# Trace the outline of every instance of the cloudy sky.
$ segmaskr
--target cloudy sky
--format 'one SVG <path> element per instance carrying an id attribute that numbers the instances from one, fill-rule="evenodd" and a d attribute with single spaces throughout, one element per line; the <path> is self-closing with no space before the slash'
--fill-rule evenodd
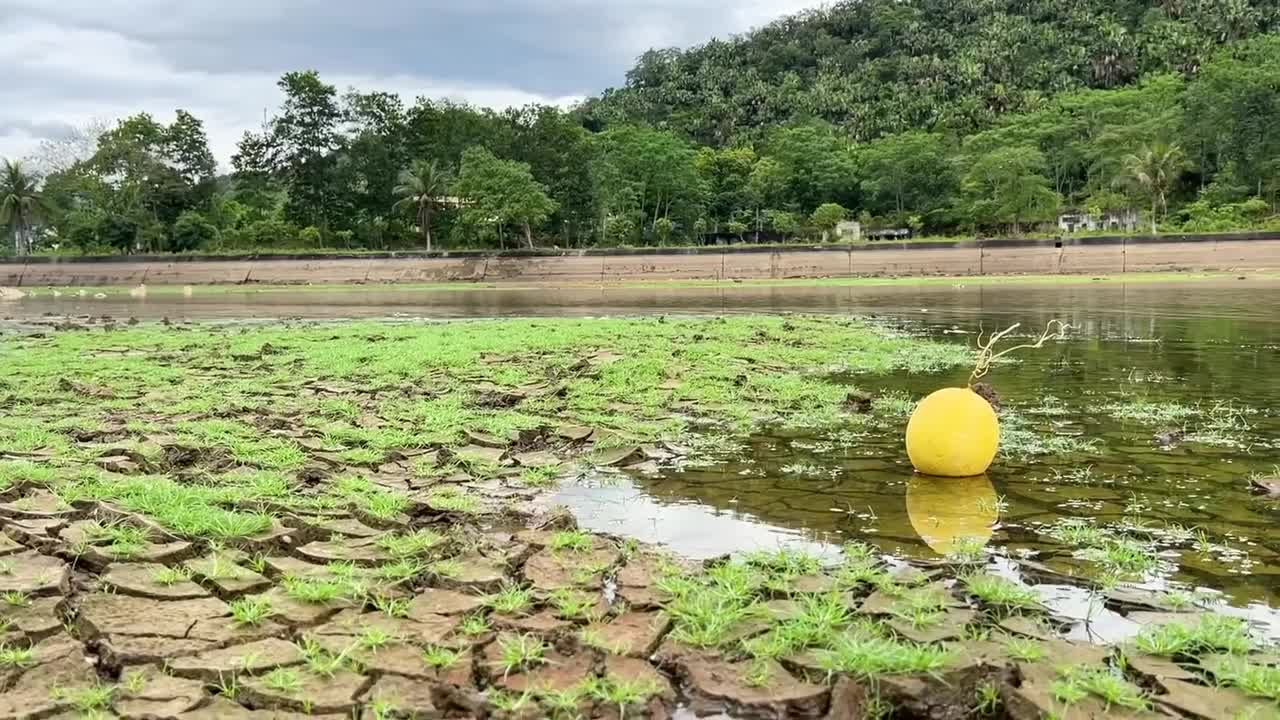
<path id="1" fill-rule="evenodd" d="M 216 154 L 226 163 L 242 130 L 259 126 L 264 113 L 280 101 L 274 83 L 284 71 L 313 68 L 334 85 L 397 91 L 409 100 L 418 95 L 459 99 L 497 108 L 531 101 L 567 103 L 619 83 L 637 55 L 650 47 L 683 46 L 748 29 L 817 2 L 811 0 L 361 0 L 29 0 L 0 0 L 0 66 L 6 73 L 0 88 L 0 157 L 23 157 L 44 138 L 65 135 L 69 128 L 145 110 L 166 121 L 179 106 L 204 119 Z"/>

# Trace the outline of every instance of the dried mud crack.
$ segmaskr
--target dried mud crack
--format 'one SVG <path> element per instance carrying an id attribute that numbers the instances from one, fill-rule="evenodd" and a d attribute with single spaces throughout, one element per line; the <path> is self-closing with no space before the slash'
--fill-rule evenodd
<path id="1" fill-rule="evenodd" d="M 841 409 L 850 389 L 816 370 L 850 358 L 875 370 L 959 365 L 966 353 L 840 320 L 791 318 L 786 344 L 770 343 L 772 320 L 604 323 L 554 322 L 505 325 L 508 337 L 478 323 L 429 328 L 367 325 L 263 329 L 134 329 L 28 338 L 3 351 L 14 371 L 0 388 L 17 412 L 0 420 L 0 717 L 249 718 L 321 716 L 375 718 L 663 718 L 690 711 L 762 718 L 910 718 L 1152 716 L 1269 718 L 1276 711 L 1277 654 L 1253 637 L 1243 622 L 1198 611 L 1144 615 L 1170 609 L 1158 597 L 1097 594 L 1100 604 L 1149 626 L 1130 647 L 1100 647 L 1061 639 L 1066 623 L 1027 597 L 1019 582 L 985 574 L 968 560 L 906 569 L 857 544 L 831 563 L 791 550 L 695 564 L 623 538 L 587 532 L 538 502 L 556 483 L 587 468 L 654 465 L 695 454 L 711 427 L 725 437 L 758 418 Z"/>

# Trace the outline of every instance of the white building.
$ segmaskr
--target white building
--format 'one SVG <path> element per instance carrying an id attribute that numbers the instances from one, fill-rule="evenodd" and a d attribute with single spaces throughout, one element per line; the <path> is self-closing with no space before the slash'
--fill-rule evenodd
<path id="1" fill-rule="evenodd" d="M 1068 234 L 1077 232 L 1092 231 L 1109 231 L 1134 232 L 1137 228 L 1140 221 L 1139 213 L 1131 207 L 1123 210 L 1109 211 L 1104 212 L 1101 216 L 1084 212 L 1076 212 L 1063 214 L 1058 217 L 1058 226 L 1061 231 Z"/>

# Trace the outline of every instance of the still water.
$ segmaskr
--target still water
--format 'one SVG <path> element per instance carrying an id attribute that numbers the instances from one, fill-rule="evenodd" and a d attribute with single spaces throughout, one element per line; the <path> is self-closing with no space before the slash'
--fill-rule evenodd
<path id="1" fill-rule="evenodd" d="M 1237 606 L 1280 603 L 1280 505 L 1250 492 L 1250 480 L 1280 473 L 1280 282 L 1246 280 L 1132 284 L 848 286 L 804 285 L 667 288 L 278 290 L 104 297 L 40 294 L 0 305 L 0 315 L 20 326 L 48 315 L 183 320 L 380 317 L 429 318 L 633 314 L 817 312 L 861 315 L 900 331 L 973 345 L 978 332 L 1017 323 L 1036 331 L 1054 317 L 1072 323 L 1070 338 L 996 367 L 990 377 L 1008 413 L 1003 424 L 1033 446 L 1002 456 L 984 478 L 934 482 L 914 477 L 901 440 L 907 417 L 874 417 L 835 431 L 766 427 L 747 439 L 700 451 L 692 461 L 586 478 L 553 498 L 575 510 L 584 526 L 658 542 L 695 557 L 796 543 L 827 551 L 857 539 L 909 558 L 936 559 L 963 538 L 984 539 L 995 558 L 1090 577 L 1104 572 L 1066 529 L 1085 527 L 1136 540 L 1159 561 L 1139 574 L 1139 587 L 1221 590 Z M 966 371 L 937 376 L 848 377 L 849 384 L 914 400 L 940 387 L 965 383 Z"/>

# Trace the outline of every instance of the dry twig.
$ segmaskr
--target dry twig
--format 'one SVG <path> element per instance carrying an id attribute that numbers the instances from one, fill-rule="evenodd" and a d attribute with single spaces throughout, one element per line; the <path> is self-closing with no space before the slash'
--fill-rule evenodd
<path id="1" fill-rule="evenodd" d="M 1050 321 L 1039 338 L 1033 343 L 1013 346 L 999 352 L 994 352 L 994 345 L 1019 328 L 1021 324 L 1015 324 L 999 332 L 992 334 L 984 342 L 981 330 L 977 340 L 978 348 L 978 354 L 976 364 L 968 383 L 971 388 L 983 377 L 988 373 L 992 364 L 1000 358 L 1012 352 L 1020 350 L 1041 348 L 1049 340 L 1063 339 L 1071 327 L 1067 322 L 1055 319 Z"/>

